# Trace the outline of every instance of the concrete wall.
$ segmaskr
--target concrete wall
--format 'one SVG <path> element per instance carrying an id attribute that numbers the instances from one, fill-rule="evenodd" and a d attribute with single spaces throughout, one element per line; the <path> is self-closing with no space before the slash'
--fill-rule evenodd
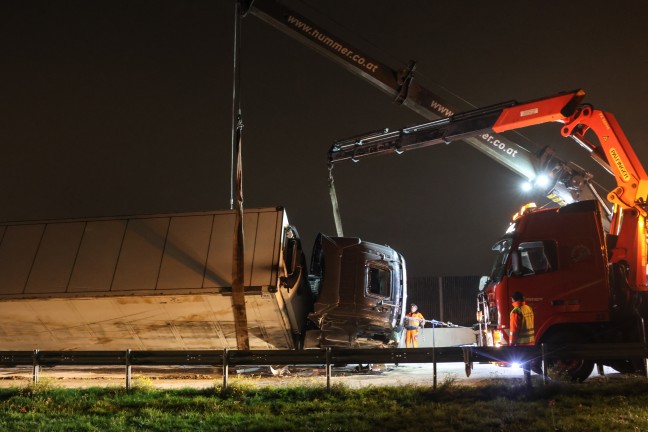
<path id="1" fill-rule="evenodd" d="M 471 328 L 465 327 L 454 327 L 450 328 L 425 328 L 419 331 L 419 335 L 418 339 L 419 343 L 419 348 L 436 347 L 446 347 L 472 344 L 476 342 L 475 332 Z M 399 347 L 404 348 L 405 346 L 404 336 L 399 345 Z"/>

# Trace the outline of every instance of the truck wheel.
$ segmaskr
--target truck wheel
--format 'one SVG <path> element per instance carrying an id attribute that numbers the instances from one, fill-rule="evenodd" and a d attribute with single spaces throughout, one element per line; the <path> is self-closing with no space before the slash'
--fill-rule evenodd
<path id="1" fill-rule="evenodd" d="M 548 361 L 548 373 L 550 377 L 557 378 L 566 377 L 572 381 L 581 382 L 588 378 L 591 374 L 595 364 L 591 361 L 583 359 L 555 359 Z"/>
<path id="2" fill-rule="evenodd" d="M 548 375 L 553 378 L 566 378 L 572 381 L 581 382 L 588 378 L 592 373 L 594 366 L 594 361 L 579 358 L 556 358 L 547 360 L 548 370 Z M 560 334 L 548 338 L 545 342 L 551 347 L 561 347 L 577 343 L 582 339 L 575 335 L 565 334 Z"/>

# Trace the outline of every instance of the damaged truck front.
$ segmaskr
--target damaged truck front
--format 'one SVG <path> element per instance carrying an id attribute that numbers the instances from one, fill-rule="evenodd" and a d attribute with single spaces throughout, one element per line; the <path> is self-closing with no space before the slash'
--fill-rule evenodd
<path id="1" fill-rule="evenodd" d="M 401 333 L 406 301 L 406 273 L 405 262 L 401 254 L 388 247 L 362 241 L 356 238 L 330 237 L 320 234 L 315 243 L 311 263 L 310 281 L 314 291 L 318 293 L 313 312 L 308 316 L 311 329 L 306 333 L 305 348 L 326 347 L 332 346 L 354 348 L 365 348 L 389 346 L 397 346 Z"/>

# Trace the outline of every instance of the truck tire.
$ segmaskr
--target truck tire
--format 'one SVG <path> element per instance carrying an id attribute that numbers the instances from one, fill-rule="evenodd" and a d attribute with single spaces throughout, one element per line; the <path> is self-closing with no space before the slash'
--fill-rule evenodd
<path id="1" fill-rule="evenodd" d="M 594 366 L 594 362 L 590 360 L 579 358 L 551 358 L 547 360 L 547 372 L 550 377 L 555 379 L 566 378 L 572 381 L 581 382 L 588 378 L 592 373 Z M 550 347 L 558 348 L 578 343 L 578 341 L 583 339 L 575 334 L 565 333 L 567 334 L 554 334 L 542 341 Z"/>

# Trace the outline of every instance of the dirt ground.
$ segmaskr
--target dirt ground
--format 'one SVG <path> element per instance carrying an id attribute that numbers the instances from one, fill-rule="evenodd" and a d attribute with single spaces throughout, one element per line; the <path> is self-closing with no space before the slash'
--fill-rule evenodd
<path id="1" fill-rule="evenodd" d="M 342 384 L 349 387 L 411 385 L 431 386 L 435 385 L 433 364 L 389 364 L 385 365 L 373 365 L 370 369 L 353 365 L 333 368 L 330 385 Z M 168 389 L 191 388 L 211 388 L 225 384 L 221 367 L 203 368 L 177 366 L 175 367 L 131 367 L 131 385 Z M 264 367 L 230 368 L 227 381 L 228 386 L 238 384 L 264 386 L 327 385 L 326 371 L 324 367 L 298 366 L 287 366 L 274 368 Z M 39 373 L 39 382 L 69 388 L 108 387 L 126 387 L 126 370 L 122 367 L 60 367 L 42 368 Z M 445 363 L 436 365 L 436 385 L 447 383 L 466 385 L 475 385 L 496 380 L 523 380 L 523 372 L 518 368 L 497 366 L 493 364 L 474 364 L 470 377 L 466 377 L 464 363 Z M 0 369 L 0 388 L 28 386 L 33 383 L 33 371 L 31 367 Z M 605 376 L 614 376 L 614 371 L 605 368 Z M 596 379 L 597 375 L 596 369 L 590 379 Z"/>

